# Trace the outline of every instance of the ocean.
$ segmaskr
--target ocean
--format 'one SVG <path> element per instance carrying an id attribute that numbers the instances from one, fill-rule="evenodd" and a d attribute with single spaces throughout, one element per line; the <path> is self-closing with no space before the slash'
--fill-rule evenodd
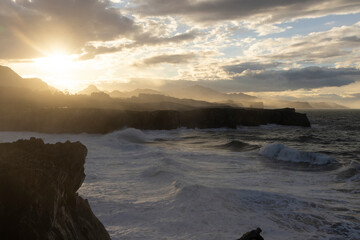
<path id="1" fill-rule="evenodd" d="M 86 179 L 79 191 L 80 195 L 88 199 L 95 214 L 105 226 L 113 240 L 122 239 L 182 239 L 187 240 L 236 239 L 246 232 L 259 227 L 263 230 L 262 235 L 266 240 L 302 240 L 307 239 L 360 240 L 360 110 L 304 110 L 312 124 L 311 128 L 271 125 L 255 127 L 239 127 L 235 129 L 180 129 L 165 131 L 141 131 L 137 129 L 123 129 L 106 135 L 90 134 L 46 134 L 26 132 L 0 132 L 0 142 L 7 142 L 34 137 L 42 138 L 48 143 L 63 142 L 67 140 L 82 142 L 89 150 L 85 165 Z"/>

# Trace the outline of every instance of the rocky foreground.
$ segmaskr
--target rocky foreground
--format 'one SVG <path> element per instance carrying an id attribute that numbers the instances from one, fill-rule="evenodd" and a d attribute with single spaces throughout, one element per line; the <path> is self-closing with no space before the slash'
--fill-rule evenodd
<path id="1" fill-rule="evenodd" d="M 206 128 L 235 128 L 240 125 L 247 126 L 255 126 L 269 124 L 289 125 L 296 126 L 310 127 L 310 122 L 305 114 L 298 113 L 293 109 L 289 108 L 272 110 L 262 109 L 229 108 L 203 108 L 186 111 L 161 110 L 157 111 L 127 111 L 108 109 L 65 108 L 48 108 L 17 110 L 7 109 L 0 110 L 0 131 L 31 131 L 51 133 L 106 133 L 126 127 L 130 127 L 147 130 L 166 130 L 180 128 L 180 127 L 205 129 Z"/>
<path id="2" fill-rule="evenodd" d="M 44 239 L 55 240 L 109 240 L 110 238 L 102 223 L 98 220 L 91 210 L 87 201 L 77 195 L 77 191 L 82 184 L 85 177 L 84 170 L 84 165 L 87 152 L 87 148 L 79 142 L 73 143 L 68 142 L 64 143 L 46 144 L 40 139 L 31 138 L 30 140 L 22 140 L 12 143 L 0 143 L 0 239 L 17 239 L 40 240 Z"/>

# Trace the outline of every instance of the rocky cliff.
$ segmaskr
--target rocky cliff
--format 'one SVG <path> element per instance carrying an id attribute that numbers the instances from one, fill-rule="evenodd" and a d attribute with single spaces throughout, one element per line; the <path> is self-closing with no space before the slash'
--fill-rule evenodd
<path id="1" fill-rule="evenodd" d="M 31 131 L 53 133 L 107 133 L 125 127 L 131 127 L 140 129 L 165 130 L 183 127 L 190 128 L 219 128 L 221 127 L 234 128 L 239 125 L 250 126 L 255 126 L 269 124 L 289 125 L 309 127 L 310 123 L 306 114 L 297 113 L 294 109 L 279 109 L 275 110 L 259 109 L 231 108 L 203 108 L 185 111 L 174 111 L 170 110 L 156 111 L 125 111 L 106 109 L 99 109 L 51 108 L 43 109 L 8 111 L 0 112 L 0 131 Z"/>
<path id="2" fill-rule="evenodd" d="M 74 143 L 66 142 L 67 143 L 46 144 L 40 139 L 31 138 L 30 140 L 22 140 L 12 143 L 0 143 L 0 239 L 57 240 L 109 240 L 110 238 L 104 227 L 92 212 L 87 201 L 80 197 L 77 192 L 85 177 L 84 166 L 87 150 L 85 146 L 78 142 Z"/>

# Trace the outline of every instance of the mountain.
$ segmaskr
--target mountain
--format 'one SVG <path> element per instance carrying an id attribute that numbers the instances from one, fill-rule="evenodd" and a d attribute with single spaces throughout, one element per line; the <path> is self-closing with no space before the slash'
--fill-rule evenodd
<path id="1" fill-rule="evenodd" d="M 53 91 L 55 88 L 51 87 L 46 83 L 40 79 L 38 78 L 23 78 L 20 76 L 18 74 L 8 67 L 2 66 L 0 66 L 0 87 L 1 87 L 24 88 L 32 90 L 43 91 L 49 91 L 49 90 Z"/>
<path id="2" fill-rule="evenodd" d="M 232 101 L 253 101 L 257 99 L 256 97 L 241 93 L 228 94 L 220 92 L 210 88 L 199 85 L 193 85 L 191 86 L 185 87 L 183 88 L 170 90 L 168 93 L 171 96 L 179 98 L 189 98 L 199 100 L 215 102 Z"/>
<path id="3" fill-rule="evenodd" d="M 123 103 L 129 103 L 137 104 L 149 110 L 188 110 L 198 108 L 204 108 L 225 107 L 230 107 L 225 104 L 211 103 L 203 101 L 190 99 L 180 99 L 160 94 L 150 94 L 140 93 L 138 96 L 126 99 L 122 99 Z"/>
<path id="4" fill-rule="evenodd" d="M 348 109 L 348 107 L 335 103 L 329 102 L 310 102 L 310 103 L 314 109 Z"/>
<path id="5" fill-rule="evenodd" d="M 271 104 L 265 107 L 272 108 L 284 108 L 288 107 L 298 109 L 347 109 L 347 107 L 336 103 L 330 102 L 316 102 L 308 101 L 310 102 L 304 101 L 276 101 L 272 103 Z"/>
<path id="6" fill-rule="evenodd" d="M 123 92 L 116 90 L 109 93 L 110 96 L 114 98 L 127 98 L 136 97 L 140 95 L 141 94 L 162 94 L 161 92 L 151 89 L 136 89 L 132 91 Z"/>
<path id="7" fill-rule="evenodd" d="M 102 92 L 102 91 L 98 89 L 95 85 L 89 85 L 88 87 L 78 92 L 77 93 L 77 94 L 82 95 L 91 95 L 93 93 L 97 93 Z"/>

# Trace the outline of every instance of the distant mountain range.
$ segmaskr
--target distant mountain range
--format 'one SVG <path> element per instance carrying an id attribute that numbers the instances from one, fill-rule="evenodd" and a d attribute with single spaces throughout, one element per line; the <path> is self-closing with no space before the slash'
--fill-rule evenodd
<path id="1" fill-rule="evenodd" d="M 90 95 L 93 93 L 105 93 L 110 97 L 114 98 L 127 99 L 132 98 L 133 101 L 140 103 L 154 103 L 154 101 L 170 102 L 180 104 L 180 99 L 184 104 L 184 100 L 187 104 L 202 105 L 206 102 L 223 104 L 236 107 L 273 108 L 284 108 L 289 107 L 297 109 L 346 109 L 347 107 L 336 103 L 328 102 L 312 102 L 290 101 L 284 101 L 278 100 L 274 102 L 266 102 L 264 105 L 263 100 L 256 97 L 242 93 L 223 93 L 210 88 L 199 85 L 195 85 L 168 91 L 167 93 L 151 89 L 136 89 L 132 91 L 126 91 L 122 92 L 117 90 L 110 92 L 106 91 L 102 91 L 94 85 L 90 85 L 85 89 L 77 93 L 79 94 Z M 202 104 L 195 104 L 195 100 L 200 101 Z"/>
<path id="2" fill-rule="evenodd" d="M 257 97 L 252 96 L 242 93 L 238 93 L 228 94 L 220 92 L 210 88 L 204 87 L 200 85 L 194 85 L 186 87 L 175 90 L 172 90 L 167 92 L 163 92 L 151 89 L 136 89 L 132 91 L 126 91 L 122 92 L 117 90 L 111 92 L 103 91 L 108 94 L 112 97 L 119 98 L 127 98 L 136 97 L 140 94 L 157 94 L 174 97 L 182 99 L 184 98 L 188 99 L 203 100 L 211 102 L 217 102 L 226 101 L 233 100 L 231 101 L 248 100 L 256 100 Z M 89 85 L 88 87 L 78 92 L 78 94 L 82 94 L 89 95 L 94 92 L 102 92 L 94 85 Z"/>
<path id="3" fill-rule="evenodd" d="M 175 90 L 171 90 L 168 94 L 171 96 L 181 98 L 188 98 L 213 102 L 232 101 L 255 101 L 259 98 L 242 93 L 230 94 L 223 93 L 210 88 L 206 87 L 196 84 L 197 85 L 187 86 L 189 87 L 180 88 Z"/>
<path id="4" fill-rule="evenodd" d="M 138 97 L 144 94 L 149 95 L 162 95 L 163 99 L 167 97 L 169 101 L 170 98 L 172 102 L 175 98 L 184 100 L 189 99 L 196 100 L 204 102 L 204 101 L 212 103 L 218 103 L 236 106 L 245 106 L 250 107 L 251 105 L 262 108 L 263 104 L 256 97 L 241 93 L 228 94 L 217 91 L 210 88 L 204 87 L 200 85 L 194 85 L 174 90 L 172 90 L 167 92 L 163 92 L 151 89 L 136 89 L 132 91 L 126 91 L 122 92 L 117 90 L 111 92 L 103 91 L 111 97 L 124 99 Z M 88 87 L 78 92 L 78 94 L 90 95 L 93 93 L 103 92 L 93 85 L 89 85 Z M 159 100 L 159 96 L 155 97 Z"/>
<path id="5" fill-rule="evenodd" d="M 57 95 L 57 106 L 64 105 L 60 102 L 65 101 L 67 105 L 70 101 L 74 106 L 83 107 L 96 106 L 100 107 L 121 109 L 134 108 L 143 110 L 146 109 L 186 109 L 200 107 L 223 106 L 241 107 L 270 108 L 279 108 L 290 107 L 298 109 L 345 109 L 346 107 L 336 103 L 326 102 L 275 101 L 275 103 L 242 93 L 223 93 L 210 88 L 194 84 L 196 85 L 170 90 L 167 92 L 163 92 L 151 89 L 136 89 L 132 91 L 126 91 L 122 92 L 117 90 L 110 92 L 100 90 L 94 85 L 90 85 L 85 89 L 79 92 L 70 99 L 63 97 L 62 101 Z M 19 98 L 28 101 L 35 99 L 38 105 L 41 101 L 41 96 L 35 92 L 42 92 L 50 95 L 55 92 L 61 93 L 60 91 L 50 86 L 39 78 L 23 78 L 8 67 L 0 66 L 0 99 L 5 97 L 14 99 Z M 90 96 L 89 99 L 80 96 Z"/>
<path id="6" fill-rule="evenodd" d="M 272 105 L 276 106 L 278 108 L 282 108 L 289 107 L 297 109 L 347 109 L 347 107 L 336 103 L 328 102 L 312 102 L 292 101 L 276 101 L 278 102 Z"/>

